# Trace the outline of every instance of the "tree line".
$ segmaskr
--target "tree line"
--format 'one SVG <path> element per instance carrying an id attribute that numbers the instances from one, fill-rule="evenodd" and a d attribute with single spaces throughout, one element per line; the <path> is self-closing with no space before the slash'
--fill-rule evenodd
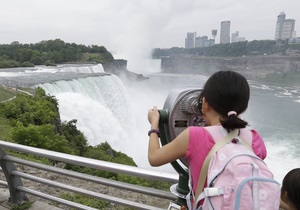
<path id="1" fill-rule="evenodd" d="M 249 41 L 224 44 L 217 44 L 209 47 L 195 48 L 183 48 L 175 47 L 168 49 L 163 49 L 157 48 L 152 51 L 152 58 L 158 58 L 176 56 L 181 56 L 194 55 L 198 56 L 219 57 L 235 57 L 239 56 L 260 55 L 265 55 L 276 54 L 285 55 L 287 49 L 300 50 L 300 44 L 290 44 L 286 41 L 280 42 L 273 40 L 253 40 L 255 41 L 247 42 Z"/>
<path id="2" fill-rule="evenodd" d="M 25 67 L 31 67 L 37 65 L 54 65 L 62 63 L 90 62 L 101 63 L 111 63 L 114 59 L 113 55 L 103 46 L 92 45 L 90 46 L 80 45 L 73 43 L 66 43 L 58 38 L 54 40 L 42 41 L 38 43 L 34 44 L 21 44 L 16 41 L 9 44 L 0 44 L 0 68 Z"/>

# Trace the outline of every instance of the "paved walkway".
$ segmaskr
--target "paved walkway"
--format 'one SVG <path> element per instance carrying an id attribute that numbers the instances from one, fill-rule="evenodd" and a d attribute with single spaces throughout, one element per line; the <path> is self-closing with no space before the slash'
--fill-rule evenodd
<path id="1" fill-rule="evenodd" d="M 0 210 L 8 210 L 12 207 L 9 205 L 8 204 L 8 200 L 10 196 L 9 197 L 9 192 L 8 188 L 3 188 L 1 185 L 0 190 Z M 62 210 L 62 209 L 39 201 L 35 201 L 30 208 L 27 209 L 29 210 Z"/>

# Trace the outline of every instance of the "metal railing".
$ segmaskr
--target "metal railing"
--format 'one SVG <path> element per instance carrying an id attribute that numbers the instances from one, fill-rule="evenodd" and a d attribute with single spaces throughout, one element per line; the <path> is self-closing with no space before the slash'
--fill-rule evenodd
<path id="1" fill-rule="evenodd" d="M 32 175 L 21 171 L 20 169 L 18 172 L 16 165 L 26 166 L 49 172 L 90 182 L 133 192 L 141 194 L 153 196 L 170 200 L 175 200 L 176 198 L 172 193 L 165 191 L 126 183 L 76 172 L 53 166 L 51 166 L 7 155 L 4 149 L 6 149 L 45 158 L 52 160 L 79 166 L 82 166 L 109 172 L 129 175 L 150 180 L 162 181 L 172 183 L 178 183 L 178 174 L 168 173 L 144 169 L 136 167 L 81 157 L 57 152 L 31 147 L 12 143 L 0 140 L 0 165 L 5 176 L 10 193 L 10 199 L 12 203 L 19 203 L 23 202 L 26 193 L 78 209 L 90 210 L 94 210 L 96 209 L 52 195 L 45 193 L 23 186 L 22 180 L 30 180 L 33 182 L 37 182 L 48 186 L 62 189 L 68 191 L 103 200 L 112 203 L 126 206 L 137 209 L 161 209 L 161 208 L 141 203 L 128 200 L 105 194 L 99 193 L 51 180 Z M 3 180 L 0 184 L 7 184 Z"/>

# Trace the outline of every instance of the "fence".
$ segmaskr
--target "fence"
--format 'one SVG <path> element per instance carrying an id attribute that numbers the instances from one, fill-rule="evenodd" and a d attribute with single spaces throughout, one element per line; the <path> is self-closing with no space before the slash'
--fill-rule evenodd
<path id="1" fill-rule="evenodd" d="M 0 184 L 8 185 L 10 193 L 10 199 L 12 203 L 19 203 L 24 200 L 25 194 L 29 194 L 62 204 L 77 209 L 92 210 L 96 209 L 81 204 L 64 199 L 54 195 L 49 194 L 23 186 L 22 181 L 25 180 L 50 186 L 50 187 L 62 189 L 66 191 L 72 192 L 99 199 L 112 203 L 125 206 L 136 209 L 161 209 L 161 208 L 117 197 L 113 195 L 109 195 L 92 191 L 62 183 L 52 180 L 33 175 L 17 169 L 16 165 L 30 167 L 56 174 L 62 175 L 80 180 L 84 180 L 96 184 L 108 186 L 141 194 L 153 196 L 170 200 L 175 200 L 176 198 L 172 193 L 165 191 L 130 184 L 98 177 L 81 173 L 68 170 L 61 168 L 14 157 L 5 153 L 6 150 L 16 151 L 27 154 L 31 154 L 40 157 L 47 158 L 52 160 L 75 165 L 87 167 L 120 174 L 125 174 L 141 178 L 172 183 L 177 183 L 178 179 L 178 175 L 176 174 L 167 173 L 143 169 L 136 167 L 81 157 L 42 149 L 16 144 L 0 140 L 0 164 L 7 181 L 0 181 Z"/>

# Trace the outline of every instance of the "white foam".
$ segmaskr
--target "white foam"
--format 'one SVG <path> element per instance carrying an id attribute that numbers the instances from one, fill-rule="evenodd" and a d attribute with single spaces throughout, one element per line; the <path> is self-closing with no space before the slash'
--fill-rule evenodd
<path id="1" fill-rule="evenodd" d="M 258 84 L 256 83 L 253 83 L 249 84 L 252 88 L 266 90 L 275 90 L 269 86 L 265 85 Z"/>
<path id="2" fill-rule="evenodd" d="M 28 74 L 35 73 L 54 73 L 58 72 L 57 69 L 45 68 L 38 68 L 40 69 L 32 70 L 25 70 L 25 73 L 30 73 Z"/>
<path id="3" fill-rule="evenodd" d="M 300 157 L 299 154 L 296 154 L 295 149 L 295 145 L 292 144 L 294 143 L 289 143 L 289 139 L 287 138 L 281 141 L 275 141 L 274 143 L 274 140 L 270 141 L 266 140 L 265 142 L 267 149 L 268 153 L 266 158 L 265 161 L 274 174 L 274 178 L 279 182 L 282 183 L 282 181 L 284 177 L 291 169 L 300 167 L 299 166 L 300 161 Z"/>

